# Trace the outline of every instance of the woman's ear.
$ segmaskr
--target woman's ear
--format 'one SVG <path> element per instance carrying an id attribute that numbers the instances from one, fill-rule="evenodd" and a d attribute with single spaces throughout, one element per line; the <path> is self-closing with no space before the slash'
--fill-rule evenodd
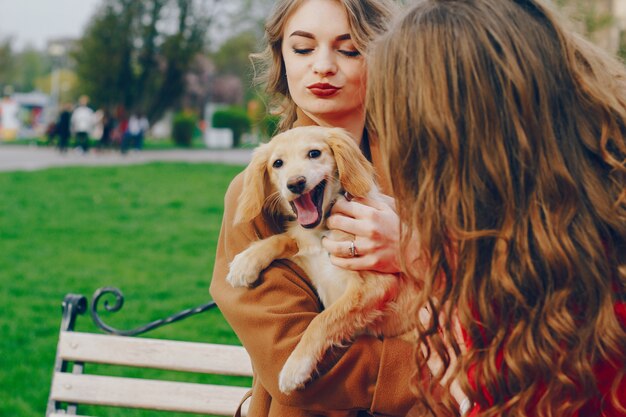
<path id="1" fill-rule="evenodd" d="M 238 206 L 236 210 L 234 223 L 237 224 L 251 221 L 261 213 L 267 194 L 269 188 L 267 174 L 267 160 L 269 153 L 269 143 L 261 145 L 254 150 L 251 161 L 244 173 L 244 179 L 242 192 L 238 200 Z"/>
<path id="2" fill-rule="evenodd" d="M 354 140 L 349 134 L 342 129 L 336 128 L 330 130 L 327 138 L 327 142 L 333 152 L 337 166 L 339 178 L 342 185 L 347 192 L 356 197 L 365 197 L 375 187 L 373 166 L 364 156 Z"/>

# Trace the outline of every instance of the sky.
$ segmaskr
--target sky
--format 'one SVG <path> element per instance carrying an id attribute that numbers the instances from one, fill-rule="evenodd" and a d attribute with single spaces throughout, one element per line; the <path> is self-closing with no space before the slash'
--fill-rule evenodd
<path id="1" fill-rule="evenodd" d="M 45 49 L 47 39 L 69 37 L 78 38 L 103 0 L 0 0 L 0 41 L 9 37 L 13 38 L 13 50 L 20 50 L 29 44 L 38 49 Z"/>

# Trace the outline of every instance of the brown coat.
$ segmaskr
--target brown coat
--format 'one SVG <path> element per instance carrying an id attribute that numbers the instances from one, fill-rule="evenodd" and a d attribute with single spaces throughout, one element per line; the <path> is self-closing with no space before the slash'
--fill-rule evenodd
<path id="1" fill-rule="evenodd" d="M 278 390 L 278 374 L 311 320 L 322 310 L 322 306 L 309 280 L 298 266 L 287 260 L 277 260 L 262 273 L 258 286 L 251 288 L 232 288 L 225 279 L 230 261 L 252 242 L 275 233 L 272 219 L 260 215 L 252 224 L 233 225 L 233 219 L 238 197 L 242 189 L 242 174 L 233 180 L 226 194 L 224 216 L 219 240 L 210 292 L 225 317 L 251 356 L 254 370 L 253 393 L 248 415 L 252 417 L 355 416 L 376 415 L 405 416 L 415 401 L 409 387 L 409 381 L 414 369 L 413 346 L 397 338 L 382 340 L 368 336 L 361 336 L 337 357 L 326 361 L 322 375 L 317 377 L 304 388 L 286 396 Z"/>

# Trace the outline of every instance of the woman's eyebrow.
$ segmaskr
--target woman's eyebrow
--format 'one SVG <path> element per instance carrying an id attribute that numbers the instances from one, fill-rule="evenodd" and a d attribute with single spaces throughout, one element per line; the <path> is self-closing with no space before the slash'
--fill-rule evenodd
<path id="1" fill-rule="evenodd" d="M 303 37 L 311 39 L 315 39 L 315 37 L 312 33 L 300 30 L 295 31 L 289 35 L 290 37 L 297 36 Z M 348 33 L 337 36 L 335 39 L 337 41 L 351 40 L 351 35 Z"/>
<path id="2" fill-rule="evenodd" d="M 290 36 L 290 37 L 297 36 L 313 39 L 315 39 L 315 36 L 311 33 L 299 30 L 295 30 Z"/>

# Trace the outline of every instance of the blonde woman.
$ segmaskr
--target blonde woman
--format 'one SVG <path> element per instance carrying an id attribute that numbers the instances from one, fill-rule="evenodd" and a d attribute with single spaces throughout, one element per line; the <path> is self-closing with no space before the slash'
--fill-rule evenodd
<path id="1" fill-rule="evenodd" d="M 275 262 L 263 272 L 259 285 L 253 288 L 232 288 L 225 280 L 231 260 L 254 241 L 279 232 L 282 220 L 265 213 L 250 224 L 233 225 L 234 212 L 242 186 L 242 177 L 238 176 L 230 186 L 225 199 L 225 211 L 210 291 L 226 318 L 251 356 L 255 372 L 249 416 L 359 416 L 372 415 L 405 416 L 415 401 L 409 383 L 413 368 L 407 358 L 412 357 L 413 345 L 398 339 L 381 340 L 366 336 L 358 337 L 343 351 L 330 352 L 318 376 L 303 388 L 287 396 L 280 392 L 278 386 L 279 372 L 309 323 L 321 311 L 322 306 L 308 278 L 295 264 L 283 260 Z M 365 108 L 366 70 L 364 52 L 371 39 L 385 30 L 394 5 L 386 0 L 279 0 L 266 23 L 268 46 L 265 52 L 267 88 L 282 108 L 282 131 L 295 126 L 314 125 L 341 127 L 347 130 L 378 168 L 381 164 L 379 150 L 370 143 L 365 126 Z M 380 251 L 382 255 L 372 254 L 386 244 L 397 247 L 397 217 L 391 206 L 383 205 L 372 207 L 362 200 L 350 219 L 358 226 L 379 230 L 377 237 L 358 236 L 356 242 L 362 263 L 374 262 L 392 269 L 397 253 L 392 250 Z M 335 260 L 349 255 L 347 243 L 328 242 Z M 369 215 L 375 211 L 379 217 L 373 221 Z M 386 222 L 396 225 L 388 228 Z"/>
<path id="2" fill-rule="evenodd" d="M 419 300 L 431 317 L 422 330 L 421 344 L 431 348 L 415 350 L 421 374 L 434 373 L 429 387 L 416 380 L 416 389 L 426 394 L 441 382 L 449 388 L 453 396 L 445 401 L 449 416 L 467 412 L 472 416 L 626 416 L 626 84 L 626 72 L 621 64 L 567 29 L 550 9 L 539 0 L 422 0 L 416 2 L 375 46 L 369 61 L 368 104 L 388 162 L 388 170 L 395 173 L 393 188 L 402 222 L 402 241 L 406 243 L 405 270 L 424 284 L 424 294 Z M 432 359 L 443 358 L 440 369 L 427 368 Z M 455 331 L 454 320 L 433 320 L 457 317 L 462 331 Z M 423 399 L 433 407 L 432 395 Z"/>

